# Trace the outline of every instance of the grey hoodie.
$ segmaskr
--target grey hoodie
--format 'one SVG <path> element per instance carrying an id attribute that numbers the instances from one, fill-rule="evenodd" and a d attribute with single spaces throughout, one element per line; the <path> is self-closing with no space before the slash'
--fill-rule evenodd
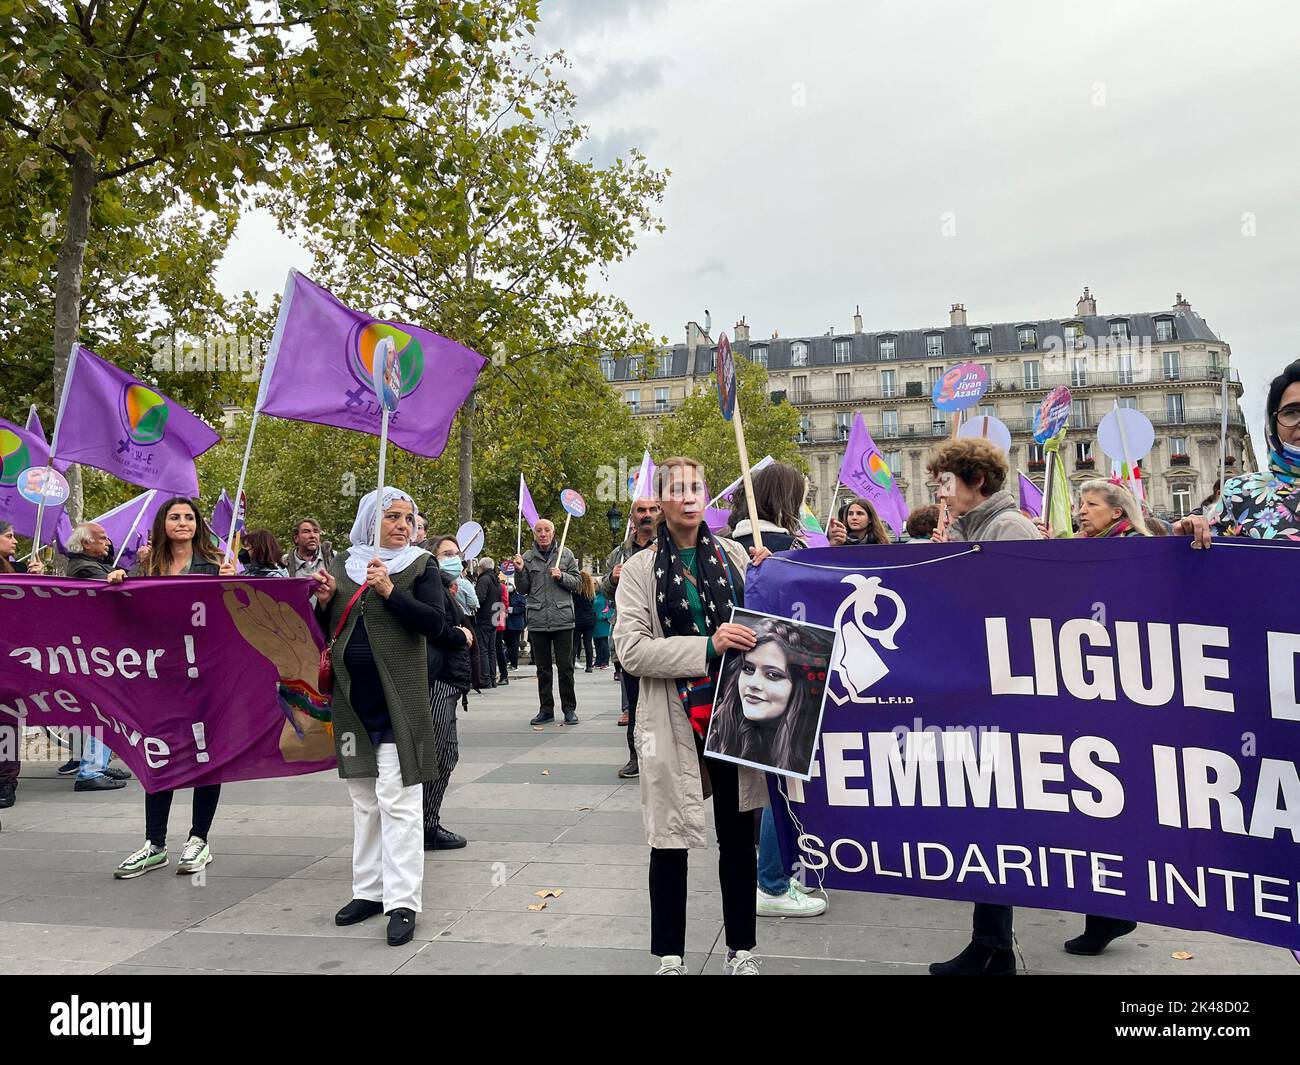
<path id="1" fill-rule="evenodd" d="M 1017 500 L 1010 492 L 1004 490 L 993 494 L 977 506 L 954 521 L 949 533 L 949 540 L 956 542 L 973 542 L 1011 540 L 1041 540 L 1041 534 L 1033 522 L 1020 513 Z"/>

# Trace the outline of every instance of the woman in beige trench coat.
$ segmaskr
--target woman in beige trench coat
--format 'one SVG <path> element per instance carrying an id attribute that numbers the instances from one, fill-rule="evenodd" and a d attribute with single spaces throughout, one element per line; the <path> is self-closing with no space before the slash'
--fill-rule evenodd
<path id="1" fill-rule="evenodd" d="M 721 656 L 728 650 L 747 650 L 755 644 L 752 631 L 729 621 L 731 603 L 743 604 L 743 579 L 748 559 L 741 545 L 710 533 L 703 521 L 706 493 L 701 465 L 693 459 L 673 458 L 658 466 L 655 486 L 663 513 L 656 543 L 625 562 L 617 591 L 614 637 L 624 669 L 640 679 L 635 739 L 640 765 L 641 804 L 650 850 L 651 951 L 662 959 L 658 975 L 684 975 L 687 862 L 688 849 L 706 847 L 705 797 L 712 796 L 719 847 L 719 878 L 722 891 L 729 974 L 756 976 L 754 811 L 767 804 L 765 776 L 761 771 L 702 757 L 702 745 Z M 756 565 L 770 553 L 762 549 L 753 556 Z"/>

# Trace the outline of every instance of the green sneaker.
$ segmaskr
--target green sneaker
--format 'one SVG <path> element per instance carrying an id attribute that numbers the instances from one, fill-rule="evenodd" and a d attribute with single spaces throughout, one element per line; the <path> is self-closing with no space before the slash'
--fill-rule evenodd
<path id="1" fill-rule="evenodd" d="M 213 861 L 213 856 L 206 841 L 196 836 L 190 836 L 184 846 L 178 864 L 177 875 L 183 875 L 196 873 L 200 871 Z"/>
<path id="2" fill-rule="evenodd" d="M 125 859 L 116 869 L 113 874 L 116 879 L 128 879 L 138 877 L 148 872 L 168 865 L 168 857 L 165 848 L 157 848 L 147 841 L 144 846 Z"/>

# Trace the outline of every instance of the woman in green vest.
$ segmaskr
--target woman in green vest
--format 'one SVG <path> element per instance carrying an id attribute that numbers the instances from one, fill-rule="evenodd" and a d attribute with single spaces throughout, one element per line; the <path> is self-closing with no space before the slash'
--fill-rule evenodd
<path id="1" fill-rule="evenodd" d="M 430 669 L 429 656 L 442 654 L 433 643 L 453 621 L 446 616 L 440 574 L 427 551 L 413 545 L 417 509 L 410 495 L 387 486 L 362 498 L 351 534 L 351 549 L 334 557 L 327 572 L 318 575 L 317 610 L 326 638 L 334 638 L 332 716 L 340 777 L 347 780 L 354 811 L 353 898 L 335 917 L 337 925 L 352 925 L 384 912 L 389 915 L 387 942 L 394 947 L 410 941 L 422 906 L 423 850 L 423 784 L 437 777 L 438 763 L 430 700 L 430 676 L 436 676 L 441 664 Z M 376 515 L 382 515 L 378 548 L 375 544 Z"/>

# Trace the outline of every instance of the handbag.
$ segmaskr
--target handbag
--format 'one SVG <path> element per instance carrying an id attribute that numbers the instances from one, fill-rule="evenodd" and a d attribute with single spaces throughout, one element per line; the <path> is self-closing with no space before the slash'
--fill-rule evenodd
<path id="1" fill-rule="evenodd" d="M 317 690 L 321 696 L 331 696 L 334 677 L 332 663 L 332 649 L 342 630 L 353 606 L 365 590 L 365 586 L 361 586 L 347 603 L 334 633 L 328 644 L 320 653 Z"/>

